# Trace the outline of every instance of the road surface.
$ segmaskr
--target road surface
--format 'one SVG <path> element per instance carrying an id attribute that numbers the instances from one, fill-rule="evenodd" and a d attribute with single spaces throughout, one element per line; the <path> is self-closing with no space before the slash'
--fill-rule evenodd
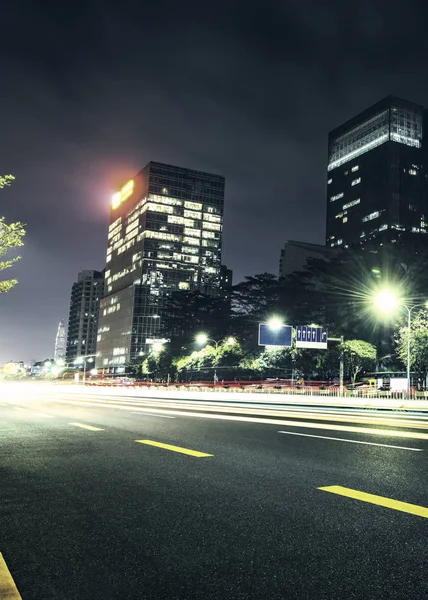
<path id="1" fill-rule="evenodd" d="M 0 598 L 10 600 L 211 600 L 246 599 L 327 600 L 428 599 L 428 420 L 422 415 L 319 408 L 275 408 L 275 414 L 260 408 L 189 406 L 122 395 L 121 391 L 88 393 L 81 389 L 5 386 L 0 396 Z"/>

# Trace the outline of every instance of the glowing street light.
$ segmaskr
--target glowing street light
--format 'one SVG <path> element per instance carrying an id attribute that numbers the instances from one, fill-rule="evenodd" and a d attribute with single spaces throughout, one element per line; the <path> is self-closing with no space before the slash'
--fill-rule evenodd
<path id="1" fill-rule="evenodd" d="M 394 291 L 386 289 L 379 292 L 375 295 L 374 300 L 374 304 L 379 311 L 387 315 L 394 313 L 401 304 L 399 299 Z"/>
<path id="2" fill-rule="evenodd" d="M 284 324 L 282 320 L 278 317 L 274 316 L 275 317 L 270 318 L 268 322 L 268 327 L 273 331 L 278 331 L 282 328 Z"/>
<path id="3" fill-rule="evenodd" d="M 156 342 L 152 344 L 152 351 L 155 352 L 159 352 L 163 350 L 164 346 L 162 342 Z"/>
<path id="4" fill-rule="evenodd" d="M 401 301 L 394 290 L 385 289 L 379 292 L 374 296 L 373 301 L 376 308 L 385 315 L 390 315 L 397 311 L 400 307 L 406 309 L 408 318 L 407 321 L 407 396 L 410 397 L 410 392 L 411 388 L 410 381 L 410 360 L 411 356 L 410 352 L 411 318 L 412 312 L 415 308 L 422 307 L 428 308 L 428 301 L 410 306 Z"/>
<path id="5" fill-rule="evenodd" d="M 198 345 L 204 345 L 210 342 L 214 343 L 216 350 L 217 350 L 219 345 L 224 341 L 225 345 L 231 346 L 236 343 L 236 339 L 232 336 L 228 337 L 225 341 L 221 340 L 217 341 L 210 338 L 208 336 L 206 333 L 200 333 L 195 336 L 195 340 Z"/>

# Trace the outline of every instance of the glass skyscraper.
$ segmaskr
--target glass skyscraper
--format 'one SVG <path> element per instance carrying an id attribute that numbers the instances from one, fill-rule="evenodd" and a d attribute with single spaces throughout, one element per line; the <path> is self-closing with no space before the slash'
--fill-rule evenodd
<path id="1" fill-rule="evenodd" d="M 112 198 L 105 277 L 104 297 L 101 301 L 97 342 L 97 368 L 112 371 L 120 371 L 148 351 L 153 344 L 162 341 L 161 329 L 162 309 L 166 297 L 176 290 L 199 290 L 209 295 L 218 295 L 220 291 L 220 275 L 225 179 L 221 176 L 154 162 L 150 162 L 138 175 L 128 182 Z"/>
<path id="2" fill-rule="evenodd" d="M 416 104 L 390 96 L 371 107 L 329 133 L 327 187 L 327 247 L 346 247 L 350 245 L 370 241 L 381 244 L 384 240 L 397 241 L 403 231 L 423 235 L 427 233 L 428 213 L 427 179 L 423 143 L 423 130 L 424 108 Z"/>

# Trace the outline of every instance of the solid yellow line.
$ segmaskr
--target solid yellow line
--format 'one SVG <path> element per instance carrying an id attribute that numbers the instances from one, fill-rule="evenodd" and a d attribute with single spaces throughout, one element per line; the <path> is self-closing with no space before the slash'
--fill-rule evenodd
<path id="1" fill-rule="evenodd" d="M 23 600 L 16 586 L 9 570 L 3 557 L 2 553 L 0 553 L 0 596 L 1 600 Z"/>
<path id="2" fill-rule="evenodd" d="M 104 429 L 88 425 L 75 422 L 71 423 L 68 424 L 70 425 L 86 429 L 92 431 L 103 431 Z"/>
<path id="3" fill-rule="evenodd" d="M 318 489 L 340 495 L 366 502 L 378 505 L 395 510 L 408 513 L 425 518 L 428 518 L 428 508 L 392 499 L 363 492 L 340 486 L 319 487 Z"/>
<path id="4" fill-rule="evenodd" d="M 196 457 L 208 457 L 213 455 L 185 448 L 167 444 L 162 443 L 151 440 L 136 440 L 136 442 L 157 447 L 184 454 L 189 455 Z"/>

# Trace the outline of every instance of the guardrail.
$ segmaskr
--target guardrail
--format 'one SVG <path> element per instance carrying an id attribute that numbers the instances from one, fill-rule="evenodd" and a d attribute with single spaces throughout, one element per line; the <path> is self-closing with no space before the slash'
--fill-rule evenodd
<path id="1" fill-rule="evenodd" d="M 311 397 L 316 396 L 339 398 L 389 399 L 398 400 L 412 399 L 417 400 L 428 400 L 428 391 L 420 391 L 413 389 L 409 398 L 406 391 L 382 391 L 372 387 L 352 389 L 344 389 L 341 394 L 339 386 L 330 385 L 326 387 L 316 382 L 305 383 L 305 385 L 289 385 L 278 382 L 228 382 L 215 384 L 210 382 L 190 383 L 170 383 L 138 382 L 102 381 L 84 381 L 85 386 L 100 387 L 142 388 L 156 390 L 181 391 L 185 390 L 195 392 L 228 392 L 232 394 L 246 393 L 287 395 Z"/>

